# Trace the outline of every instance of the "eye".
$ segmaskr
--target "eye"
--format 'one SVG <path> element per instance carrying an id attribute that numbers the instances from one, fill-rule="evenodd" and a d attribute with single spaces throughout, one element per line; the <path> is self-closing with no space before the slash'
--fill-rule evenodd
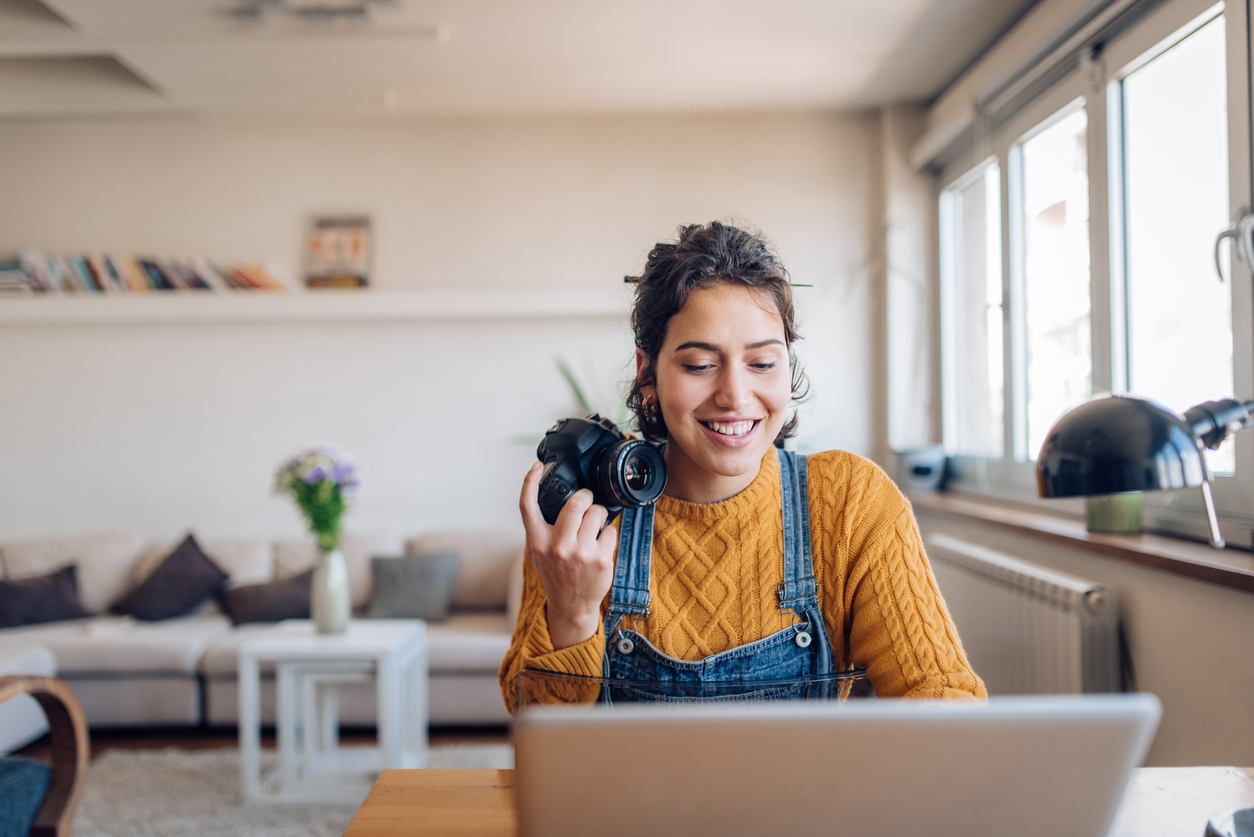
<path id="1" fill-rule="evenodd" d="M 751 367 L 760 371 L 769 371 L 775 369 L 778 364 L 775 362 L 762 362 L 751 364 Z"/>
<path id="2" fill-rule="evenodd" d="M 711 364 L 705 364 L 701 365 L 695 364 L 684 364 L 685 370 L 691 372 L 702 372 L 707 370 L 713 368 Z"/>

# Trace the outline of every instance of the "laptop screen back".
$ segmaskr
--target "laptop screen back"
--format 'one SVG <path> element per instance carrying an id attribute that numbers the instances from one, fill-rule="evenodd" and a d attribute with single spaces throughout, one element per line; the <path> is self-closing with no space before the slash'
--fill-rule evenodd
<path id="1" fill-rule="evenodd" d="M 1150 694 L 990 699 L 990 703 L 881 700 L 849 702 L 543 707 L 523 712 L 515 727 L 516 787 L 522 837 L 549 835 L 754 835 L 828 833 L 863 835 L 1058 835 L 1102 837 L 1108 831 L 1131 772 L 1144 758 L 1160 713 L 1158 701 Z"/>

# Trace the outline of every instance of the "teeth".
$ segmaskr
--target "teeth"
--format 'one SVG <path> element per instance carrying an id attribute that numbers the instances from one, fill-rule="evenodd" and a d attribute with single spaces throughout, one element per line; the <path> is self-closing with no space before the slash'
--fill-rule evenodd
<path id="1" fill-rule="evenodd" d="M 705 422 L 706 426 L 718 433 L 723 435 L 734 436 L 742 436 L 749 432 L 753 427 L 756 422 L 752 421 L 740 421 L 738 422 L 725 423 L 719 422 Z"/>

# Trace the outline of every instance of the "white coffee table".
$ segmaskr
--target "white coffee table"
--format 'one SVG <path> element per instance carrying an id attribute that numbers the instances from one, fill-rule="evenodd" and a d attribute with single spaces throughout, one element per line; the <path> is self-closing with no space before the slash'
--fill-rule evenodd
<path id="1" fill-rule="evenodd" d="M 289 620 L 241 643 L 238 649 L 240 770 L 241 791 L 246 804 L 330 802 L 360 804 L 382 769 L 424 767 L 426 762 L 428 693 L 426 625 L 422 620 L 372 619 L 351 621 L 343 635 L 319 635 L 309 620 Z M 339 747 L 337 686 L 374 679 L 376 687 L 378 747 Z M 263 663 L 273 663 L 276 671 L 276 728 L 278 766 L 267 774 L 262 769 L 260 739 L 260 670 Z"/>

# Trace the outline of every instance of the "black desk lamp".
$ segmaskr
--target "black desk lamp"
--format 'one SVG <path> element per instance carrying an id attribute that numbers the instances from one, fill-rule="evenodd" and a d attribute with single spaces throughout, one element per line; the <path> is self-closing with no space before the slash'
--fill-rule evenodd
<path id="1" fill-rule="evenodd" d="M 1243 402 L 1230 399 L 1206 402 L 1188 409 L 1183 416 L 1153 401 L 1129 396 L 1106 395 L 1094 398 L 1065 413 L 1050 429 L 1038 455 L 1036 471 L 1039 495 L 1044 498 L 1105 495 L 1125 492 L 1193 488 L 1201 488 L 1209 524 L 1211 544 L 1217 548 L 1224 547 L 1212 498 L 1204 448 L 1216 449 L 1231 433 L 1254 425 L 1254 401 Z"/>
<path id="2" fill-rule="evenodd" d="M 1084 403 L 1063 415 L 1051 428 L 1037 458 L 1038 495 L 1045 498 L 1104 495 L 1123 492 L 1201 487 L 1210 529 L 1211 544 L 1217 548 L 1224 547 L 1211 494 L 1204 448 L 1216 449 L 1231 433 L 1254 425 L 1254 401 L 1242 402 L 1230 399 L 1202 403 L 1186 411 L 1183 416 L 1153 401 L 1127 396 L 1100 396 Z M 1254 837 L 1254 808 L 1216 814 L 1208 823 L 1204 837 Z"/>

